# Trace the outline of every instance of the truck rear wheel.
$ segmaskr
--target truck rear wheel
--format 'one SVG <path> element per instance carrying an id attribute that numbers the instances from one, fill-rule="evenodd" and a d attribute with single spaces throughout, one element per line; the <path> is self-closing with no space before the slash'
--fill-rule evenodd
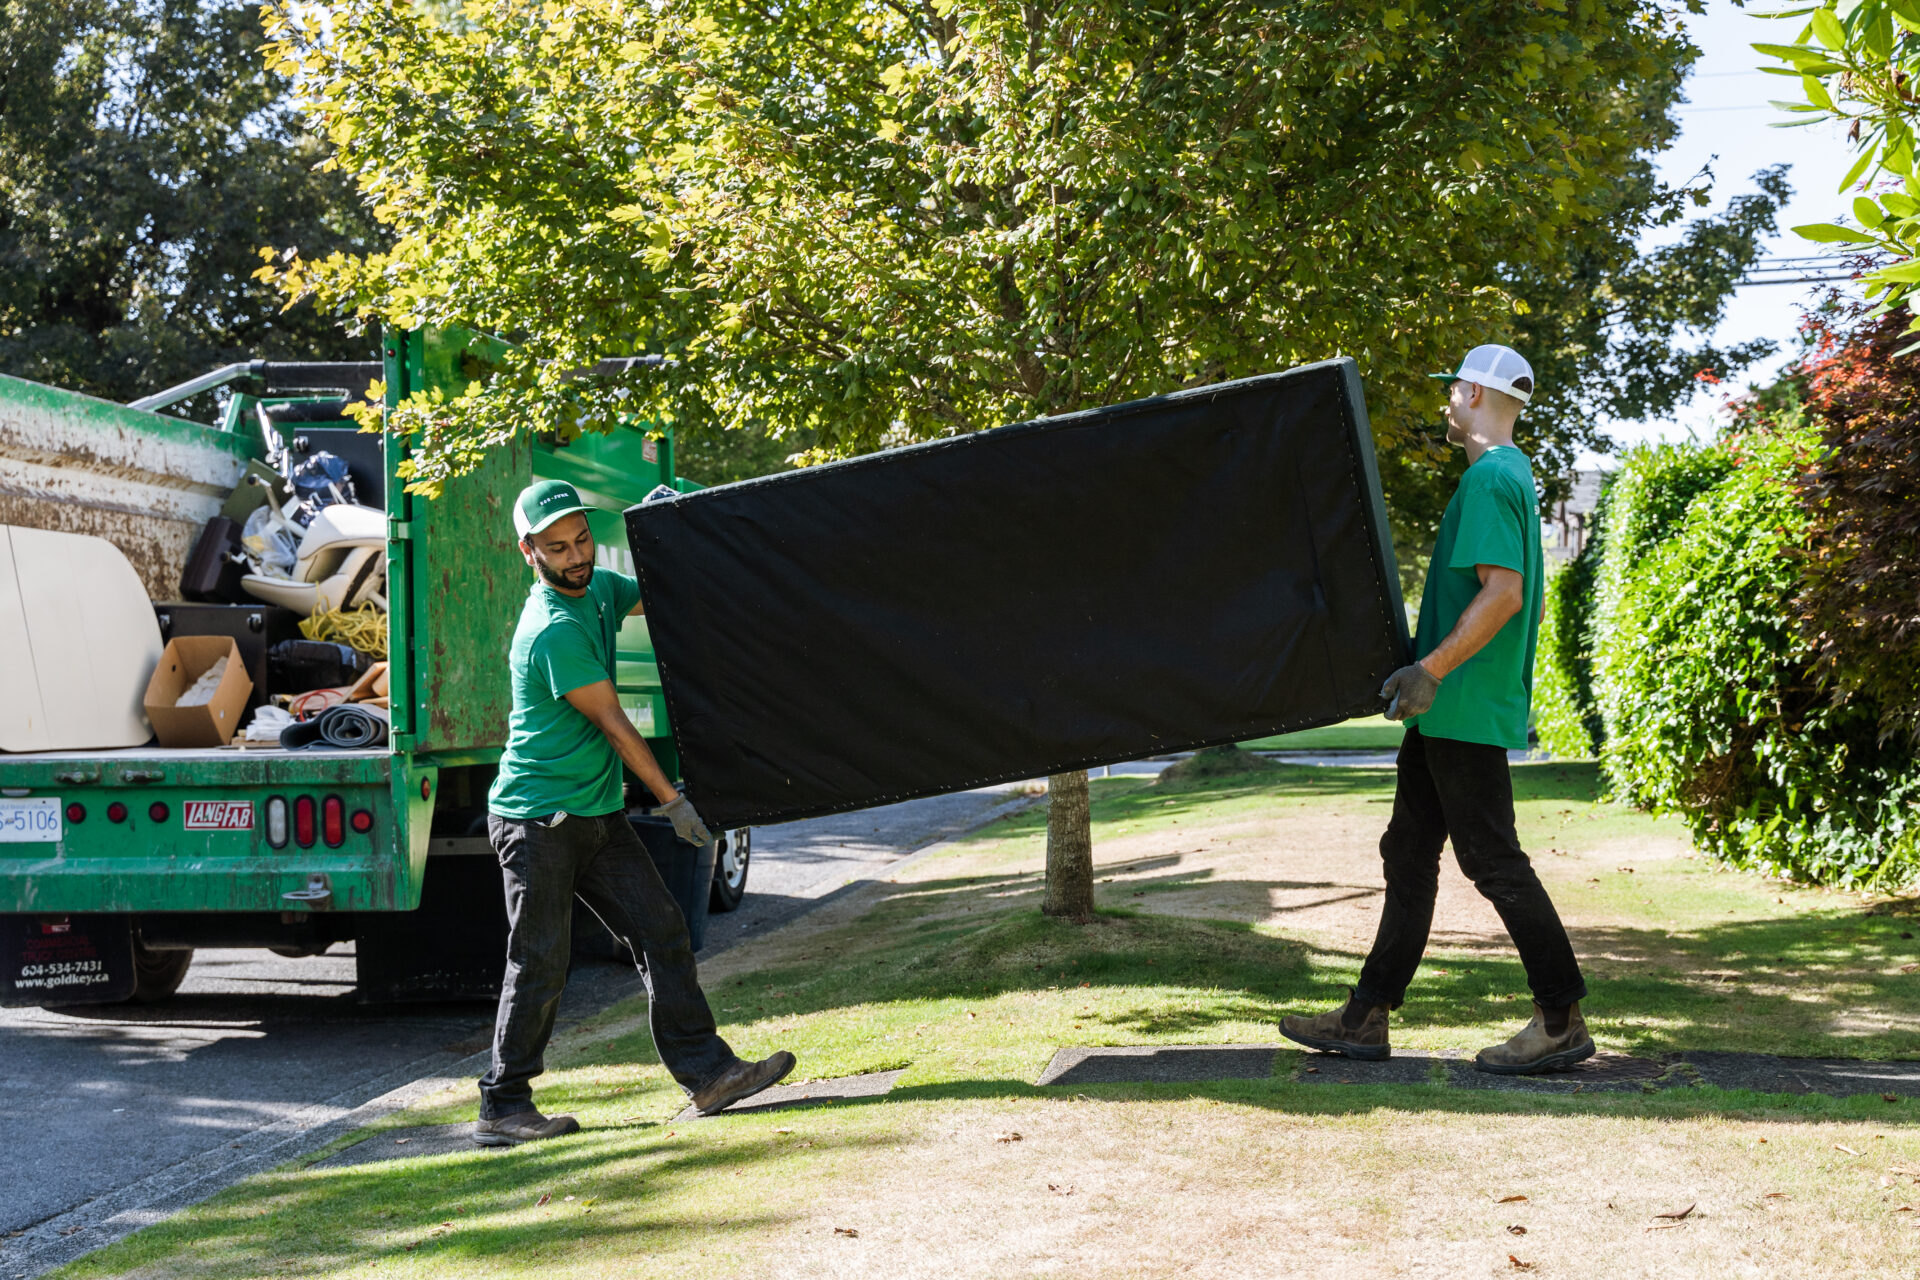
<path id="1" fill-rule="evenodd" d="M 190 966 L 194 952 L 189 949 L 158 950 L 147 947 L 136 937 L 134 944 L 136 987 L 127 1002 L 141 1004 L 154 1003 L 171 997 L 181 985 Z"/>
<path id="2" fill-rule="evenodd" d="M 743 827 L 721 831 L 718 835 L 714 877 L 711 889 L 709 910 L 716 913 L 730 912 L 738 908 L 745 895 L 750 859 L 750 828 Z"/>

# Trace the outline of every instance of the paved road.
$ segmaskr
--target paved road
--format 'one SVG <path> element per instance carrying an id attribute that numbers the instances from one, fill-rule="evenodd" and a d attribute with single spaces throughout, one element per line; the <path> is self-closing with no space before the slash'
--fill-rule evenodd
<path id="1" fill-rule="evenodd" d="M 74 1011 L 0 1010 L 0 1187 L 0 1278 L 30 1276 L 205 1196 L 239 1176 L 278 1163 L 367 1118 L 365 1108 L 411 1082 L 476 1070 L 470 1058 L 488 1045 L 492 1008 L 475 1004 L 413 1007 L 399 1012 L 364 1012 L 354 1004 L 351 947 L 320 957 L 287 960 L 260 950 L 201 951 L 176 998 L 152 1008 L 101 1006 Z M 839 888 L 931 843 L 971 828 L 1022 799 L 1011 789 L 987 789 L 755 831 L 748 895 L 738 911 L 712 919 L 704 957 L 790 920 Z M 631 969 L 597 965 L 576 971 L 560 1016 L 573 1020 L 641 988 Z"/>

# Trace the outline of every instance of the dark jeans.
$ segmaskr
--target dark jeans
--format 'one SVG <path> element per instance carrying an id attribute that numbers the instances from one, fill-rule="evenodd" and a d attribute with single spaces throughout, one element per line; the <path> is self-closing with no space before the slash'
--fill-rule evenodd
<path id="1" fill-rule="evenodd" d="M 714 1018 L 700 987 L 686 923 L 642 843 L 622 812 L 598 817 L 568 816 L 557 825 L 488 815 L 489 838 L 502 867 L 510 935 L 489 1071 L 480 1079 L 481 1118 L 490 1119 L 533 1109 L 531 1080 L 543 1071 L 543 1056 L 570 968 L 572 902 L 576 894 L 635 955 L 649 996 L 651 1032 L 660 1058 L 675 1080 L 692 1093 L 735 1062 L 735 1055 L 716 1031 Z"/>
<path id="2" fill-rule="evenodd" d="M 1424 952 L 1431 928 L 1442 846 L 1450 836 L 1460 869 L 1496 908 L 1520 954 L 1535 1001 L 1545 1008 L 1561 1008 L 1586 997 L 1586 988 L 1568 937 L 1554 907 L 1516 838 L 1510 773 L 1504 748 L 1422 735 L 1417 727 L 1408 727 L 1398 755 L 1396 792 L 1391 820 L 1380 844 L 1386 888 L 1379 930 L 1353 995 L 1361 1003 L 1399 1008 Z"/>

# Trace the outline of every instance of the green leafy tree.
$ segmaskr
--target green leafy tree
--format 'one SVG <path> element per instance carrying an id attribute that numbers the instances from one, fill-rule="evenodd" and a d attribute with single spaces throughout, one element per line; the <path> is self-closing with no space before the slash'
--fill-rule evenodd
<path id="1" fill-rule="evenodd" d="M 321 252 L 365 249 L 378 235 L 345 177 L 316 171 L 325 156 L 286 99 L 287 82 L 265 68 L 260 17 L 253 4 L 214 0 L 38 0 L 0 4 L 0 371 L 119 400 L 131 399 L 229 361 L 252 357 L 365 358 L 370 342 L 346 336 L 337 318 L 303 305 L 283 314 L 284 297 L 251 276 L 265 244 Z"/>
<path id="2" fill-rule="evenodd" d="M 298 78 L 344 166 L 397 236 L 385 253 L 269 265 L 264 273 L 370 322 L 476 325 L 518 341 L 489 377 L 452 405 L 423 399 L 400 406 L 388 424 L 413 438 L 412 482 L 426 493 L 523 430 L 575 432 L 634 412 L 673 420 L 688 434 L 720 427 L 803 434 L 819 457 L 1057 413 L 1346 353 L 1360 360 L 1401 532 L 1423 538 L 1444 494 L 1437 391 L 1421 378 L 1479 342 L 1530 332 L 1551 347 L 1545 363 L 1576 377 L 1648 360 L 1694 371 L 1659 338 L 1692 312 L 1656 296 L 1679 265 L 1661 259 L 1630 279 L 1631 239 L 1685 200 L 1653 182 L 1644 153 L 1669 139 L 1680 71 L 1693 57 L 1676 6 L 1642 0 L 1305 3 L 1015 4 L 1008 0 L 837 0 L 771 9 L 712 0 L 581 0 L 565 6 L 474 0 L 450 23 L 393 0 L 340 0 L 275 13 L 276 63 Z M 1093 903 L 1083 807 L 1056 809 L 1049 909 L 1080 917 Z M 1587 404 L 1575 395 L 1531 422 L 1553 459 L 1588 439 Z M 631 352 L 670 354 L 667 369 L 603 384 L 570 375 L 595 357 Z"/>
<path id="3" fill-rule="evenodd" d="M 1847 137 L 1858 156 L 1840 184 L 1840 192 L 1855 191 L 1850 210 L 1854 225 L 1820 222 L 1794 228 L 1805 238 L 1865 252 L 1880 260 L 1866 275 L 1866 296 L 1893 308 L 1906 306 L 1920 281 L 1920 171 L 1915 162 L 1915 127 L 1920 111 L 1912 86 L 1920 68 L 1920 0 L 1829 0 L 1823 5 L 1792 8 L 1764 16 L 1804 21 L 1790 41 L 1755 43 L 1754 48 L 1778 64 L 1764 69 L 1795 80 L 1799 98 L 1774 104 L 1800 117 L 1791 124 L 1803 125 L 1832 120 L 1848 121 Z M 1920 332 L 1920 316 L 1913 316 L 1908 332 Z"/>

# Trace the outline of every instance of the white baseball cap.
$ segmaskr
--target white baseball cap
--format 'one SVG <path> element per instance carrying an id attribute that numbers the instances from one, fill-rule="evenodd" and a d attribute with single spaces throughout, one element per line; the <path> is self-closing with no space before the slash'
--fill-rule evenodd
<path id="1" fill-rule="evenodd" d="M 1465 357 L 1456 373 L 1436 373 L 1428 376 L 1448 381 L 1463 380 L 1504 392 L 1525 404 L 1530 401 L 1535 386 L 1532 367 L 1518 352 L 1504 345 L 1490 344 L 1475 347 Z"/>

